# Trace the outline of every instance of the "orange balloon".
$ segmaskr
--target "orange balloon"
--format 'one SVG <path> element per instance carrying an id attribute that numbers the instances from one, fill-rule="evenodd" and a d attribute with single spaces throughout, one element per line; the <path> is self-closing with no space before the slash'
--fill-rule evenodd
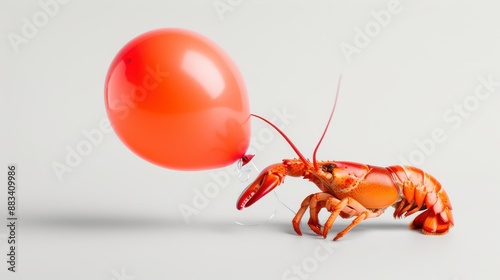
<path id="1" fill-rule="evenodd" d="M 184 170 L 198 170 L 222 167 L 232 164 L 243 156 L 249 145 L 250 137 L 249 103 L 245 85 L 241 74 L 235 63 L 222 49 L 209 39 L 191 31 L 165 28 L 151 31 L 134 38 L 121 49 L 110 65 L 105 84 L 105 104 L 108 116 L 114 130 L 124 144 L 137 155 L 154 164 L 171 169 Z"/>

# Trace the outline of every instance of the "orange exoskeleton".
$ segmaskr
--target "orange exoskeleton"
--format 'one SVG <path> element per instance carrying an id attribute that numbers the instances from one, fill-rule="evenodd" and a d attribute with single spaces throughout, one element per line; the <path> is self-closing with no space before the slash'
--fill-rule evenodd
<path id="1" fill-rule="evenodd" d="M 411 227 L 415 229 L 421 229 L 424 234 L 444 234 L 454 225 L 452 207 L 447 194 L 438 181 L 431 175 L 416 167 L 395 165 L 387 167 L 382 167 L 359 163 L 340 161 L 316 161 L 316 153 L 325 135 L 334 112 L 334 106 L 325 129 L 314 151 L 312 162 L 305 158 L 291 141 L 282 131 L 269 121 L 257 115 L 252 115 L 266 122 L 279 132 L 296 152 L 298 159 L 284 159 L 281 163 L 273 164 L 262 171 L 254 182 L 249 185 L 239 198 L 236 206 L 240 210 L 250 206 L 283 182 L 286 176 L 301 177 L 309 180 L 318 186 L 321 192 L 309 195 L 303 201 L 299 210 L 292 221 L 293 227 L 297 234 L 302 235 L 300 228 L 300 221 L 309 207 L 310 216 L 308 225 L 317 234 L 326 237 L 335 220 L 339 215 L 343 218 L 355 217 L 351 224 L 335 236 L 334 240 L 339 239 L 363 220 L 380 216 L 390 206 L 395 206 L 394 217 L 405 217 L 423 210 L 411 223 Z M 319 211 L 324 208 L 331 213 L 323 227 L 320 223 L 318 217 Z M 340 78 L 337 90 L 337 100 L 340 84 Z"/>

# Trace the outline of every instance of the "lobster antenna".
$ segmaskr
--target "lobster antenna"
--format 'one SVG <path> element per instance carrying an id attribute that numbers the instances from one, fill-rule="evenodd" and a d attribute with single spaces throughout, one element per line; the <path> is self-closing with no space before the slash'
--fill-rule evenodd
<path id="1" fill-rule="evenodd" d="M 258 118 L 262 120 L 268 124 L 272 127 L 279 133 L 280 133 L 289 144 L 296 153 L 302 162 L 307 165 L 310 166 L 310 162 L 306 159 L 298 149 L 293 143 L 286 135 L 283 131 L 282 131 L 275 125 L 271 122 L 264 118 L 260 116 L 255 114 L 251 114 L 251 116 Z"/>
<path id="2" fill-rule="evenodd" d="M 338 82 L 336 94 L 333 107 L 329 117 L 328 121 L 321 137 L 316 147 L 315 148 L 313 155 L 313 163 L 315 171 L 318 171 L 318 167 L 316 157 L 317 151 L 325 135 L 330 123 L 334 113 L 336 107 L 337 101 L 339 94 L 342 77 L 342 75 L 340 75 L 338 79 Z"/>

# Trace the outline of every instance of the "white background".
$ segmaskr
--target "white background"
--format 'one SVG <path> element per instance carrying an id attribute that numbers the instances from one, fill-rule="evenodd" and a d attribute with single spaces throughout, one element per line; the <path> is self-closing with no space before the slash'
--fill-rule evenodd
<path id="1" fill-rule="evenodd" d="M 500 82 L 500 22 L 498 1 L 401 1 L 398 10 L 384 26 L 376 23 L 373 14 L 387 9 L 388 1 L 200 1 L 66 1 L 31 38 L 23 37 L 24 18 L 31 22 L 44 11 L 37 1 L 2 1 L 0 5 L 1 28 L 0 105 L 0 179 L 0 222 L 6 225 L 7 165 L 13 163 L 18 165 L 18 273 L 9 273 L 3 260 L 0 269 L 1 279 L 306 279 L 499 279 L 498 211 L 500 155 L 500 85 L 480 101 L 473 95 L 481 77 Z M 438 178 L 447 191 L 453 204 L 456 225 L 447 235 L 438 237 L 426 236 L 406 228 L 412 219 L 393 220 L 391 208 L 380 218 L 364 222 L 337 242 L 329 241 L 350 222 L 339 219 L 326 241 L 312 234 L 303 220 L 303 236 L 296 236 L 291 226 L 292 213 L 271 194 L 243 212 L 236 211 L 235 202 L 248 182 L 242 183 L 225 169 L 191 172 L 172 171 L 152 165 L 129 151 L 113 133 L 104 133 L 102 141 L 75 167 L 59 180 L 52 167 L 53 162 L 65 163 L 68 147 L 75 149 L 85 138 L 83 132 L 99 128 L 99 122 L 106 119 L 103 88 L 107 69 L 114 56 L 125 43 L 143 32 L 162 27 L 176 27 L 194 30 L 207 36 L 224 48 L 239 66 L 246 82 L 252 112 L 275 119 L 309 158 L 325 124 L 332 105 L 338 75 L 344 75 L 341 93 L 332 125 L 318 154 L 319 159 L 356 161 L 384 166 L 410 161 Z M 257 155 L 254 161 L 259 169 L 296 155 L 277 134 L 270 138 L 268 127 L 256 120 L 252 120 L 252 146 Z M 277 190 L 280 199 L 295 212 L 305 195 L 319 191 L 310 182 L 288 177 Z M 231 181 L 186 221 L 179 210 L 182 205 L 192 207 L 196 192 L 203 192 L 205 186 L 227 176 Z M 444 131 L 445 137 L 424 155 L 416 143 L 430 137 L 435 129 Z M 7 258 L 7 227 L 0 226 L 0 261 Z M 364 46 L 355 41 L 357 29 L 364 30 L 373 27 L 369 43 Z M 266 223 L 256 226 L 240 226 L 234 222 L 261 223 L 276 211 L 276 215 Z M 359 53 L 344 55 L 341 44 L 357 47 Z M 232 9 L 220 14 L 214 7 L 214 3 L 226 3 Z M 285 124 L 275 114 L 284 110 L 291 115 Z M 461 116 L 452 110 L 465 102 L 465 115 Z M 17 45 L 10 41 L 14 33 L 26 40 Z"/>

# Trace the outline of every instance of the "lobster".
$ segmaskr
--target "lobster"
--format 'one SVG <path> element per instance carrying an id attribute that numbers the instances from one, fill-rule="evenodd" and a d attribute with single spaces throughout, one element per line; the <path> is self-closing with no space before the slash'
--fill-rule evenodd
<path id="1" fill-rule="evenodd" d="M 281 134 L 298 156 L 298 159 L 285 159 L 280 163 L 270 165 L 259 174 L 256 180 L 245 189 L 240 196 L 236 206 L 239 211 L 250 206 L 284 182 L 285 176 L 302 177 L 309 180 L 317 186 L 321 191 L 310 195 L 305 198 L 292 221 L 293 228 L 298 235 L 302 235 L 300 224 L 303 216 L 309 207 L 310 216 L 308 224 L 313 232 L 326 238 L 333 224 L 338 216 L 345 219 L 355 217 L 351 223 L 334 237 L 334 241 L 339 239 L 362 221 L 371 218 L 379 217 L 390 205 L 396 209 L 393 214 L 394 218 L 406 217 L 420 211 L 424 211 L 417 216 L 409 226 L 413 229 L 421 229 L 423 234 L 434 235 L 441 235 L 447 233 L 454 224 L 451 204 L 447 194 L 438 181 L 428 173 L 416 167 L 396 165 L 387 167 L 382 167 L 359 163 L 343 161 L 316 161 L 316 155 L 317 151 L 326 133 L 334 112 L 340 87 L 341 78 L 339 78 L 335 102 L 325 129 L 313 153 L 313 163 L 306 159 L 285 133 L 272 123 L 264 118 L 255 114 L 251 115 L 264 121 Z M 330 214 L 323 227 L 319 221 L 318 215 L 324 207 Z"/>

